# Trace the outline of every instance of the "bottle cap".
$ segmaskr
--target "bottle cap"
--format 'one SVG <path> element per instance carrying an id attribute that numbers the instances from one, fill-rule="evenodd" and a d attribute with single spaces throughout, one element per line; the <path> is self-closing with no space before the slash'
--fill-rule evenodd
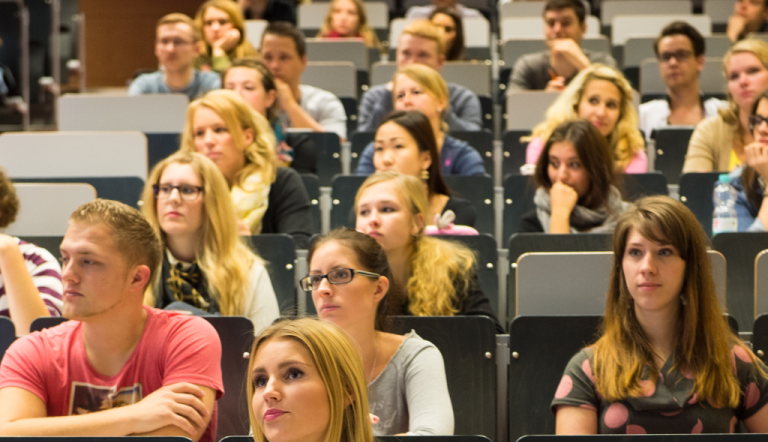
<path id="1" fill-rule="evenodd" d="M 718 182 L 721 183 L 730 183 L 731 179 L 729 174 L 720 174 L 718 178 Z"/>

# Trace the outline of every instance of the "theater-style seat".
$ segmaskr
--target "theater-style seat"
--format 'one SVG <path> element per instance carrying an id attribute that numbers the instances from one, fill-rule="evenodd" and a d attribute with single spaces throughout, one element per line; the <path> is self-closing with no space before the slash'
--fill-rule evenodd
<path id="1" fill-rule="evenodd" d="M 482 234 L 475 236 L 453 235 L 440 235 L 436 237 L 457 242 L 463 244 L 474 251 L 477 262 L 476 271 L 480 286 L 484 294 L 488 297 L 490 304 L 497 316 L 499 315 L 498 306 L 498 272 L 497 265 L 498 261 L 497 244 L 495 238 L 489 234 Z"/>
<path id="2" fill-rule="evenodd" d="M 757 356 L 759 356 L 764 363 L 768 363 L 768 314 L 763 314 L 758 316 L 754 323 L 753 330 L 753 335 L 752 339 L 753 349 Z"/>
<path id="3" fill-rule="evenodd" d="M 681 176 L 679 181 L 680 185 L 679 189 L 680 201 L 684 203 L 693 213 L 701 224 L 708 236 L 712 237 L 712 214 L 714 209 L 713 200 L 713 196 L 714 184 L 717 182 L 720 172 L 707 172 L 705 173 L 688 173 Z"/>
<path id="4" fill-rule="evenodd" d="M 261 234 L 249 236 L 252 245 L 257 254 L 265 261 L 265 265 L 276 296 L 280 313 L 284 315 L 295 315 L 297 311 L 296 289 L 295 282 L 296 253 L 293 237 L 287 234 Z"/>
<path id="5" fill-rule="evenodd" d="M 6 351 L 15 340 L 16 338 L 15 326 L 14 325 L 10 318 L 4 316 L 0 316 L 0 363 Z"/>
<path id="6" fill-rule="evenodd" d="M 318 176 L 313 174 L 301 174 L 302 181 L 306 189 L 312 206 L 311 209 L 313 220 L 313 235 L 321 232 L 321 220 L 319 180 Z"/>

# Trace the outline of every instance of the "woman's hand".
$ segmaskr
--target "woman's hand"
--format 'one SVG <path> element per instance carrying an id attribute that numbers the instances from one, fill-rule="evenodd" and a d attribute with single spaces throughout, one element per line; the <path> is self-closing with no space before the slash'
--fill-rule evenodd
<path id="1" fill-rule="evenodd" d="M 240 34 L 239 29 L 232 29 L 228 30 L 220 37 L 216 41 L 211 42 L 212 52 L 213 56 L 221 56 L 226 54 L 226 53 L 237 45 L 240 39 Z"/>
<path id="2" fill-rule="evenodd" d="M 744 147 L 746 160 L 747 164 L 759 173 L 764 179 L 768 179 L 768 145 L 758 142 L 754 142 Z"/>
<path id="3" fill-rule="evenodd" d="M 252 232 L 248 226 L 242 219 L 238 219 L 237 221 L 238 233 L 239 235 L 244 236 L 251 236 Z"/>
<path id="4" fill-rule="evenodd" d="M 578 202 L 578 194 L 575 189 L 559 181 L 553 184 L 550 190 L 551 211 L 553 216 L 557 213 L 569 216 Z"/>

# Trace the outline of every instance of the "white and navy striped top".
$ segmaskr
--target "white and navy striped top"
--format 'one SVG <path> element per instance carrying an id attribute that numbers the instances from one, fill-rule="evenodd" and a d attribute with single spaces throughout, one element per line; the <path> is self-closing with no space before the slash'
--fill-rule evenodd
<path id="1" fill-rule="evenodd" d="M 61 268 L 59 262 L 48 250 L 14 237 L 18 244 L 29 272 L 51 316 L 61 316 L 63 286 L 61 279 Z M 3 276 L 0 274 L 0 316 L 10 316 L 9 307 Z"/>

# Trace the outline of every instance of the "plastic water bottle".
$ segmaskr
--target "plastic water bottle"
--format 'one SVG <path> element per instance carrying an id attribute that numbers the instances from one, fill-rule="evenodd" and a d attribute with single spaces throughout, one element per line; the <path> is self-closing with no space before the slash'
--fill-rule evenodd
<path id="1" fill-rule="evenodd" d="M 713 227 L 712 231 L 713 235 L 725 232 L 736 232 L 738 228 L 737 214 L 735 208 L 735 204 L 737 196 L 736 190 L 730 184 L 730 176 L 727 174 L 721 174 L 716 182 L 713 195 L 714 208 L 713 217 Z"/>

